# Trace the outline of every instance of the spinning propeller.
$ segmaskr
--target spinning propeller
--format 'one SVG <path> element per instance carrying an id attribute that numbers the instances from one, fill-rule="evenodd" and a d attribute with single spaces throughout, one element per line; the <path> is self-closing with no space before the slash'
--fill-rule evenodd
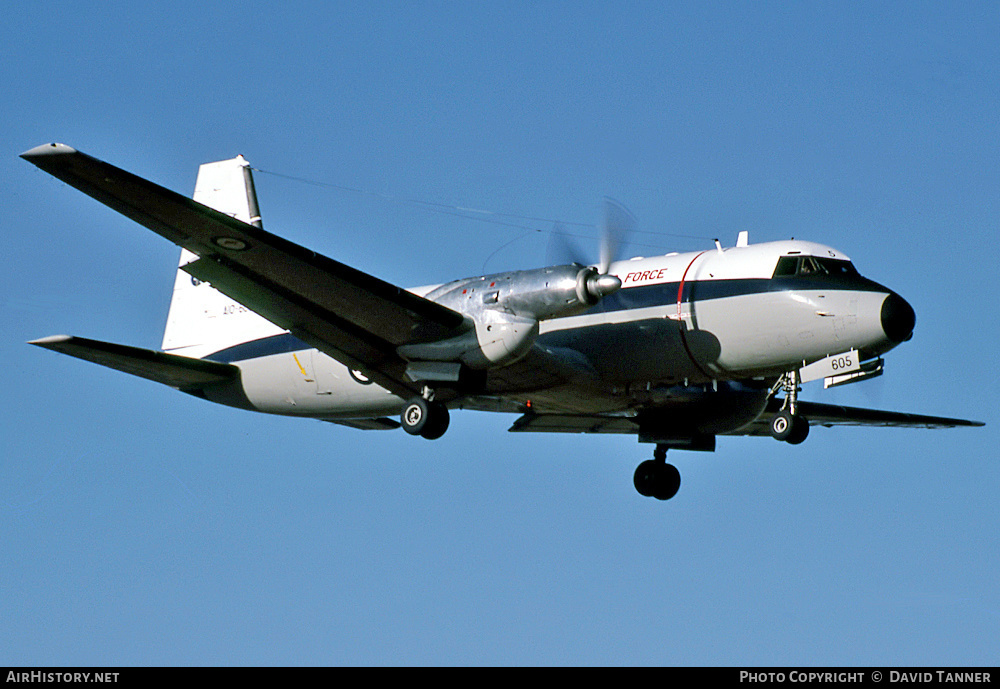
<path id="1" fill-rule="evenodd" d="M 634 216 L 622 205 L 606 196 L 604 200 L 599 242 L 599 260 L 595 265 L 582 256 L 580 251 L 568 239 L 568 234 L 560 224 L 556 224 L 550 236 L 548 262 L 552 264 L 569 263 L 593 266 L 587 269 L 589 274 L 585 277 L 586 291 L 594 302 L 620 289 L 622 285 L 621 280 L 616 276 L 609 274 L 610 267 L 635 226 L 636 222 Z"/>

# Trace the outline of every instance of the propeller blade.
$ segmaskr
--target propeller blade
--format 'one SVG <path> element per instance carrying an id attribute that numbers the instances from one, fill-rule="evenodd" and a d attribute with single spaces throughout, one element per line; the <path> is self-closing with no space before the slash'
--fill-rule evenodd
<path id="1" fill-rule="evenodd" d="M 604 198 L 604 216 L 600 242 L 600 258 L 598 270 L 601 275 L 606 274 L 610 268 L 611 263 L 618 257 L 618 253 L 624 244 L 628 235 L 634 228 L 636 224 L 635 218 L 624 206 L 610 198 Z"/>
<path id="2" fill-rule="evenodd" d="M 584 254 L 572 239 L 571 235 L 561 223 L 555 223 L 550 233 L 546 253 L 546 264 L 551 266 L 578 263 L 586 266 L 590 261 L 584 258 Z"/>

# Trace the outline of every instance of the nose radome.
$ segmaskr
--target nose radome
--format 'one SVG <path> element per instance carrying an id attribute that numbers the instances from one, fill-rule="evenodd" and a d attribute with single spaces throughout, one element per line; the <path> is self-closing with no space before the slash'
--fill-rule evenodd
<path id="1" fill-rule="evenodd" d="M 910 339 L 915 325 L 915 312 L 907 301 L 894 292 L 888 295 L 883 302 L 881 310 L 881 319 L 882 327 L 887 337 L 893 342 L 900 343 Z"/>

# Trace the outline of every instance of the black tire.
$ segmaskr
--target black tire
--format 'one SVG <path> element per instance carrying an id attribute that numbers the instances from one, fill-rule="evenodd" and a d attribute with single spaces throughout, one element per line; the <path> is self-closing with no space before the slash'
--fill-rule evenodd
<path id="1" fill-rule="evenodd" d="M 794 445 L 800 444 L 806 439 L 809 433 L 809 423 L 807 419 L 801 416 L 793 415 L 785 409 L 773 417 L 770 424 L 770 430 L 773 437 L 777 440 L 787 442 Z"/>
<path id="2" fill-rule="evenodd" d="M 639 464 L 634 475 L 634 485 L 638 493 L 646 497 L 654 497 L 660 500 L 667 500 L 673 497 L 679 490 L 681 479 L 679 471 L 673 465 L 650 459 Z"/>
<path id="3" fill-rule="evenodd" d="M 441 403 L 430 403 L 429 407 L 430 415 L 420 434 L 425 439 L 432 440 L 440 438 L 448 429 L 450 421 L 450 415 L 446 406 Z"/>
<path id="4" fill-rule="evenodd" d="M 802 443 L 807 437 L 809 433 L 809 423 L 807 419 L 801 416 L 795 416 L 792 432 L 785 442 L 795 445 Z"/>
<path id="5" fill-rule="evenodd" d="M 634 485 L 638 493 L 645 497 L 652 497 L 655 491 L 656 479 L 658 473 L 657 469 L 660 462 L 653 460 L 646 460 L 639 464 L 634 474 Z"/>
<path id="6" fill-rule="evenodd" d="M 656 482 L 656 490 L 652 496 L 662 501 L 668 500 L 675 496 L 679 490 L 681 482 L 681 478 L 680 473 L 676 467 L 670 464 L 660 464 Z"/>

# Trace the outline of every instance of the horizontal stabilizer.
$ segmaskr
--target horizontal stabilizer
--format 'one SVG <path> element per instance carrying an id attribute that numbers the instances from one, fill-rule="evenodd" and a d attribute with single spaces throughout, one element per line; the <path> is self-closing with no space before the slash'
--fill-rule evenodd
<path id="1" fill-rule="evenodd" d="M 36 340 L 28 343 L 154 381 L 171 387 L 186 391 L 232 380 L 239 375 L 239 369 L 234 365 L 189 358 L 156 351 L 65 335 L 57 335 Z"/>

